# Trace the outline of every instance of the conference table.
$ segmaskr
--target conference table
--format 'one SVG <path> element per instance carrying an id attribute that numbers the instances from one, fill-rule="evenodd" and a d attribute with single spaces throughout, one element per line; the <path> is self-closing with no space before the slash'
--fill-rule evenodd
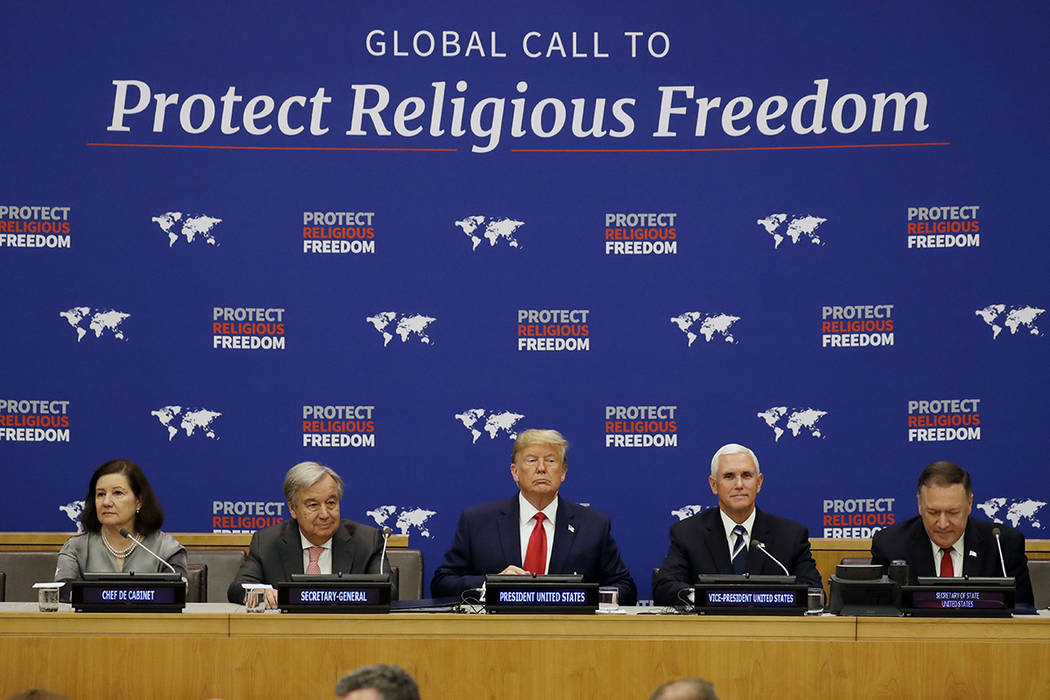
<path id="1" fill-rule="evenodd" d="M 1050 698 L 1050 612 L 1002 619 L 895 618 L 816 616 L 794 617 L 673 615 L 659 608 L 630 608 L 630 614 L 558 615 L 498 615 L 437 613 L 321 614 L 246 613 L 240 606 L 217 603 L 188 604 L 182 614 L 75 613 L 65 604 L 59 612 L 38 613 L 36 603 L 4 603 L 0 605 L 0 698 L 29 687 L 45 687 L 75 698 L 225 698 L 330 698 L 337 677 L 358 666 L 381 662 L 401 664 L 418 680 L 424 700 L 443 698 L 646 698 L 660 683 L 682 676 L 700 676 L 713 681 L 721 700 L 752 698 Z"/>

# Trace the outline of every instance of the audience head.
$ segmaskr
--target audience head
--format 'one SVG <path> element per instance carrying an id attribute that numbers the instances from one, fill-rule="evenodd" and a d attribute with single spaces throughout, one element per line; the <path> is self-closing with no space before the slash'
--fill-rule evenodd
<path id="1" fill-rule="evenodd" d="M 666 683 L 660 687 L 650 696 L 650 700 L 719 700 L 714 690 L 713 684 L 708 681 L 698 678 L 685 678 Z"/>
<path id="2" fill-rule="evenodd" d="M 359 668 L 339 680 L 335 687 L 335 697 L 343 700 L 420 700 L 419 688 L 413 678 L 403 669 L 397 665 L 377 664 Z"/>

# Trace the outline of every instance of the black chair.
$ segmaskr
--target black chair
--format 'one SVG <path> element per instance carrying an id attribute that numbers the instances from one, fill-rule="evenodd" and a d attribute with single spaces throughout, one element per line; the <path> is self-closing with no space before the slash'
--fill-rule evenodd
<path id="1" fill-rule="evenodd" d="M 421 550 L 415 549 L 387 548 L 387 555 L 393 570 L 397 573 L 399 600 L 417 600 L 423 598 L 423 556 Z"/>
<path id="2" fill-rule="evenodd" d="M 234 580 L 244 558 L 244 551 L 237 549 L 217 549 L 213 550 L 188 550 L 188 564 L 191 568 L 195 565 L 207 565 L 207 576 L 204 582 L 203 596 L 199 602 L 227 602 L 227 588 Z"/>
<path id="3" fill-rule="evenodd" d="M 6 578 L 6 574 L 0 570 L 0 602 L 4 602 L 5 600 Z"/>
<path id="4" fill-rule="evenodd" d="M 187 580 L 186 603 L 206 602 L 207 596 L 208 566 L 202 563 L 194 563 L 187 566 Z"/>
<path id="5" fill-rule="evenodd" d="M 1029 572 L 1034 594 L 1035 607 L 1038 609 L 1044 609 L 1050 607 L 1050 559 L 1030 559 L 1028 561 Z"/>
<path id="6" fill-rule="evenodd" d="M 6 583 L 5 600 L 11 602 L 29 602 L 38 600 L 37 591 L 32 587 L 35 583 L 53 581 L 57 565 L 58 551 L 46 551 L 25 550 L 21 551 L 0 551 L 0 570 L 6 573 Z"/>

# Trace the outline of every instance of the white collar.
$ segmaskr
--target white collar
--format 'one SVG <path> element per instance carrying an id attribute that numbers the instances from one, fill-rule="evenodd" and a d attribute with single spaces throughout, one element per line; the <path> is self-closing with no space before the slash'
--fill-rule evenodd
<path id="1" fill-rule="evenodd" d="M 719 507 L 719 512 L 725 532 L 728 541 L 732 535 L 733 530 L 738 524 L 724 512 Z M 752 510 L 751 514 L 741 524 L 745 529 L 746 533 L 745 537 L 749 544 L 753 533 L 754 522 L 757 514 L 757 507 Z"/>
<path id="2" fill-rule="evenodd" d="M 301 540 L 301 548 L 305 550 L 311 547 L 318 546 L 309 541 L 300 529 L 299 532 Z M 326 542 L 322 543 L 321 547 L 329 551 L 332 547 L 332 538 L 329 538 Z"/>
<path id="3" fill-rule="evenodd" d="M 533 519 L 537 512 L 543 512 L 545 516 L 552 524 L 555 522 L 559 497 L 556 497 L 541 511 L 535 508 L 524 496 L 519 490 L 519 525 L 523 525 Z"/>

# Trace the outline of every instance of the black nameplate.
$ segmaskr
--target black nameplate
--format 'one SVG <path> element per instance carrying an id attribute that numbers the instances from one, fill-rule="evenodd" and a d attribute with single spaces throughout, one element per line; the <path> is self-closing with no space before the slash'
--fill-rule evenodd
<path id="1" fill-rule="evenodd" d="M 489 613 L 545 613 L 568 614 L 594 614 L 598 608 L 598 584 L 578 582 L 558 583 L 541 582 L 522 576 L 515 576 L 516 582 L 486 582 L 485 607 Z"/>
<path id="2" fill-rule="evenodd" d="M 830 594 L 827 610 L 836 615 L 851 616 L 900 617 L 900 586 L 886 575 L 880 575 L 873 579 L 861 579 L 845 577 L 840 577 L 837 573 L 829 578 Z M 841 571 L 844 565 L 839 565 L 837 571 Z M 867 573 L 872 573 L 870 568 Z"/>
<path id="3" fill-rule="evenodd" d="M 292 582 L 279 582 L 276 587 L 278 594 L 278 607 L 282 612 L 295 613 L 385 613 L 391 610 L 392 588 L 389 574 L 364 575 L 324 576 L 293 575 Z"/>
<path id="4" fill-rule="evenodd" d="M 70 581 L 72 607 L 79 612 L 180 612 L 185 608 L 186 587 L 181 578 L 174 575 L 160 579 L 146 576 L 122 577 L 109 579 L 95 575 L 91 580 Z"/>
<path id="5" fill-rule="evenodd" d="M 1009 617 L 1013 614 L 1015 599 L 1015 579 L 998 579 L 934 578 L 920 578 L 920 586 L 902 586 L 902 608 L 905 614 L 910 616 L 967 617 Z"/>
<path id="6" fill-rule="evenodd" d="M 699 583 L 694 590 L 694 611 L 700 614 L 779 615 L 804 615 L 808 606 L 808 589 L 806 585 L 799 584 L 745 583 L 719 584 L 714 583 Z"/>

